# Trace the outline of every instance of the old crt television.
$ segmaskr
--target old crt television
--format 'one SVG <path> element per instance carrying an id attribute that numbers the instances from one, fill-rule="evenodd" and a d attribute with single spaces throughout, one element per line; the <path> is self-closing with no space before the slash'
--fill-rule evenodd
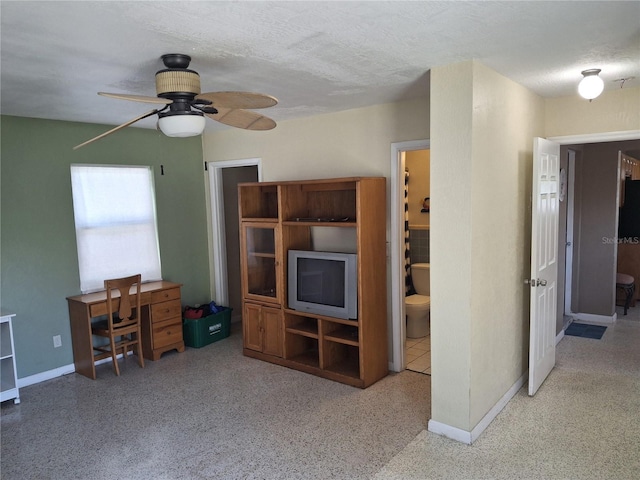
<path id="1" fill-rule="evenodd" d="M 348 253 L 288 250 L 288 307 L 295 310 L 346 319 L 357 319 L 357 255 Z"/>

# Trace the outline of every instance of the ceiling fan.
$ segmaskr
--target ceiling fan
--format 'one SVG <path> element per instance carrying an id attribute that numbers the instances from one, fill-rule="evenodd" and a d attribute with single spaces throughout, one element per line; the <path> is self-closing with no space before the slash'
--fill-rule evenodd
<path id="1" fill-rule="evenodd" d="M 183 137 L 199 135 L 204 130 L 205 116 L 229 126 L 251 130 L 270 130 L 276 126 L 275 121 L 261 114 L 248 110 L 271 107 L 277 104 L 277 99 L 271 96 L 257 93 L 228 91 L 201 93 L 199 74 L 188 67 L 192 57 L 182 54 L 166 54 L 161 57 L 166 68 L 158 71 L 155 76 L 157 97 L 99 92 L 102 96 L 145 103 L 159 104 L 163 106 L 148 112 L 74 147 L 74 150 L 93 142 L 152 115 L 158 114 L 158 127 L 166 136 Z"/>

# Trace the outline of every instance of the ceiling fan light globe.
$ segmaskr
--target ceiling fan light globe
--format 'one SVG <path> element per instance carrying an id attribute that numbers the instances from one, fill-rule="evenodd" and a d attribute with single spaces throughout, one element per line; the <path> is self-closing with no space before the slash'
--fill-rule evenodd
<path id="1" fill-rule="evenodd" d="M 160 117 L 158 121 L 158 126 L 164 135 L 171 137 L 188 137 L 201 135 L 204 129 L 206 120 L 204 116 L 193 112 L 191 114 L 169 115 Z"/>
<path id="2" fill-rule="evenodd" d="M 583 71 L 584 78 L 580 82 L 578 86 L 578 93 L 585 99 L 591 100 L 599 96 L 602 92 L 604 88 L 604 82 L 597 74 L 601 71 L 597 69 Z"/>

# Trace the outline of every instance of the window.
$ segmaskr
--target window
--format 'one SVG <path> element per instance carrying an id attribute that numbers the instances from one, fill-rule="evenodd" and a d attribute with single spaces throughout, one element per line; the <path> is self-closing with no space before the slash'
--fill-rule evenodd
<path id="1" fill-rule="evenodd" d="M 85 293 L 103 289 L 105 279 L 122 277 L 140 273 L 143 281 L 161 280 L 161 270 L 156 217 L 154 187 L 151 167 L 136 166 L 71 165 L 71 174 L 81 291 Z"/>

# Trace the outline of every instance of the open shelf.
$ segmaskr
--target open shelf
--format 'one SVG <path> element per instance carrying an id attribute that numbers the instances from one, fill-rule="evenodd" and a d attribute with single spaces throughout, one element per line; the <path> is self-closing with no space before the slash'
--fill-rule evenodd
<path id="1" fill-rule="evenodd" d="M 296 363 L 316 368 L 319 368 L 319 358 L 318 351 L 309 350 L 311 351 L 308 351 L 295 356 L 288 358 L 289 361 Z"/>
<path id="2" fill-rule="evenodd" d="M 288 314 L 300 317 L 306 317 L 329 322 L 342 324 L 357 327 L 359 323 L 358 320 L 347 319 L 343 319 L 334 317 L 326 316 L 308 312 L 285 308 L 284 310 L 286 314 Z"/>
<path id="3" fill-rule="evenodd" d="M 347 345 L 358 347 L 359 345 L 359 335 L 358 328 L 356 327 L 345 325 L 341 326 L 324 334 L 324 339 L 330 341 Z"/>
<path id="4" fill-rule="evenodd" d="M 14 373 L 13 357 L 3 358 L 0 362 L 1 382 L 1 391 L 4 391 L 12 389 L 16 387 Z"/>
<path id="5" fill-rule="evenodd" d="M 310 366 L 319 367 L 319 340 L 306 335 L 300 335 L 286 331 L 285 336 L 285 358 L 288 360 Z"/>
<path id="6" fill-rule="evenodd" d="M 286 226 L 298 226 L 302 227 L 305 226 L 309 227 L 313 226 L 334 227 L 348 227 L 352 228 L 357 226 L 357 223 L 354 221 L 339 221 L 309 220 L 288 220 L 281 223 Z"/>
<path id="7" fill-rule="evenodd" d="M 318 337 L 318 329 L 317 322 L 306 320 L 308 321 L 299 321 L 293 324 L 286 327 L 286 332 L 290 333 L 309 337 L 317 339 Z"/>
<path id="8" fill-rule="evenodd" d="M 346 345 L 325 340 L 323 343 L 323 368 L 328 371 L 353 378 L 360 378 L 359 350 L 357 346 Z"/>
<path id="9" fill-rule="evenodd" d="M 278 220 L 278 194 L 276 185 L 251 183 L 251 184 L 238 184 L 240 200 L 240 215 L 245 220 L 263 221 L 270 220 Z"/>

